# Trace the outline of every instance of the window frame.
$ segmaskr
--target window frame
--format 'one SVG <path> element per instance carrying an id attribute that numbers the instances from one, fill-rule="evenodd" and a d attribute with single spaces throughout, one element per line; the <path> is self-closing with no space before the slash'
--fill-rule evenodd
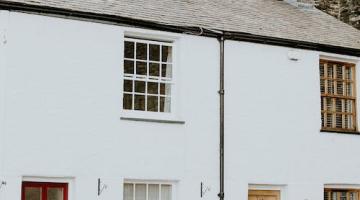
<path id="1" fill-rule="evenodd" d="M 321 121 L 321 127 L 320 131 L 323 132 L 349 133 L 360 134 L 358 131 L 357 112 L 357 76 L 356 63 L 345 61 L 336 60 L 336 59 L 321 58 L 319 61 L 319 69 L 320 91 L 320 100 L 322 101 L 323 98 L 331 98 L 335 100 L 332 104 L 336 109 L 336 104 L 334 105 L 336 99 L 345 100 L 349 100 L 353 101 L 353 112 L 344 112 L 342 107 L 342 112 L 324 110 L 323 107 L 327 106 L 325 104 L 320 106 L 320 111 L 322 116 L 324 113 L 324 117 Z M 348 81 L 345 78 L 341 79 L 333 79 L 336 83 L 341 81 L 346 82 L 350 82 L 352 87 L 352 96 L 344 95 L 327 94 L 328 87 L 327 89 L 327 80 L 329 80 L 327 77 L 327 72 L 325 68 L 325 64 L 329 64 L 328 63 L 341 65 L 352 68 L 352 80 Z M 337 113 L 341 113 L 342 119 L 344 115 L 351 115 L 353 122 L 353 129 L 343 128 L 336 128 L 336 117 Z M 332 123 L 335 124 L 335 127 L 328 127 L 322 125 L 325 125 L 326 117 L 328 113 L 332 113 Z M 324 77 L 321 76 L 320 69 L 321 65 L 324 65 Z M 324 80 L 324 94 L 321 90 L 321 81 Z M 334 90 L 338 90 L 337 89 L 334 85 Z M 344 118 L 342 120 L 342 125 L 344 122 Z M 337 71 L 333 71 L 334 75 Z M 346 90 L 345 86 L 343 90 Z M 345 74 L 342 75 L 345 76 Z"/>
<path id="2" fill-rule="evenodd" d="M 121 115 L 120 119 L 124 120 L 156 122 L 167 123 L 182 124 L 186 123 L 182 120 L 179 108 L 178 110 L 180 100 L 179 99 L 178 89 L 177 85 L 179 84 L 178 80 L 178 76 L 179 72 L 177 65 L 178 65 L 178 58 L 179 56 L 177 52 L 178 44 L 177 38 L 173 37 L 169 38 L 165 36 L 160 36 L 160 35 L 156 37 L 152 35 L 150 36 L 142 33 L 138 35 L 133 33 L 129 34 L 125 33 L 123 37 L 122 50 L 121 83 L 121 110 Z M 125 92 L 124 84 L 125 76 L 124 70 L 125 52 L 125 41 L 130 41 L 142 42 L 152 44 L 157 44 L 164 45 L 172 47 L 172 75 L 171 82 L 170 105 L 170 112 L 160 112 L 160 106 L 158 112 L 150 111 L 142 111 L 136 110 L 124 109 L 123 100 Z M 147 64 L 149 63 L 149 59 L 147 59 Z M 150 77 L 144 79 L 145 81 Z"/>
<path id="3" fill-rule="evenodd" d="M 68 183 L 52 182 L 39 182 L 27 181 L 23 181 L 22 183 L 21 196 L 21 200 L 25 200 L 25 188 L 27 187 L 31 187 L 40 188 L 44 191 L 41 196 L 42 196 L 42 199 L 47 199 L 47 188 L 62 188 L 63 190 L 63 200 L 69 200 Z"/>
<path id="4" fill-rule="evenodd" d="M 250 190 L 255 191 L 279 191 L 280 193 L 280 198 L 281 200 L 285 200 L 288 199 L 287 190 L 287 185 L 285 184 L 248 184 L 248 193 L 247 197 L 249 196 L 249 192 Z"/>
<path id="5" fill-rule="evenodd" d="M 145 184 L 146 186 L 146 200 L 148 200 L 148 193 L 149 185 L 159 185 L 159 200 L 161 200 L 161 185 L 170 185 L 171 187 L 171 200 L 176 200 L 176 183 L 172 181 L 156 181 L 148 180 L 150 181 L 142 180 L 125 180 L 123 183 L 123 200 L 124 200 L 124 192 L 125 184 L 133 184 L 133 192 L 134 192 L 133 196 L 133 200 L 137 200 L 135 198 L 135 190 L 136 184 Z"/>
<path id="6" fill-rule="evenodd" d="M 360 189 L 354 189 L 338 188 L 324 188 L 324 200 L 325 200 L 325 193 L 329 192 L 331 194 L 333 192 L 345 192 L 347 193 L 346 197 L 347 195 L 347 200 L 351 200 L 349 199 L 348 199 L 350 191 L 351 192 L 356 192 L 358 193 L 357 197 L 358 195 L 357 199 L 359 200 L 360 198 Z M 331 195 L 327 200 L 331 200 L 332 199 Z M 340 199 L 340 198 L 341 197 L 337 198 Z"/>

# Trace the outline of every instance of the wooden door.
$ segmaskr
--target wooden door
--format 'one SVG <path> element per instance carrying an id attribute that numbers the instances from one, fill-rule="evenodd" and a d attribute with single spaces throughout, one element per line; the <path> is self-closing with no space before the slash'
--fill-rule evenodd
<path id="1" fill-rule="evenodd" d="M 274 190 L 249 190 L 248 196 L 248 200 L 280 200 L 280 191 Z"/>

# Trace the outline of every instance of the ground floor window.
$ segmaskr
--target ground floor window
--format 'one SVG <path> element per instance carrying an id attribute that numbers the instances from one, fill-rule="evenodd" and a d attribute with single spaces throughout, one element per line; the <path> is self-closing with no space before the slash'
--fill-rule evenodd
<path id="1" fill-rule="evenodd" d="M 324 200 L 360 200 L 360 198 L 359 193 L 360 195 L 360 190 L 341 189 L 340 189 L 325 189 L 324 194 Z"/>
<path id="2" fill-rule="evenodd" d="M 248 200 L 280 200 L 280 191 L 278 190 L 249 190 L 248 193 Z"/>
<path id="3" fill-rule="evenodd" d="M 38 182 L 23 182 L 22 185 L 22 200 L 68 200 L 68 184 L 66 183 L 58 183 Z"/>
<path id="4" fill-rule="evenodd" d="M 173 188 L 172 184 L 164 183 L 165 184 L 159 183 L 148 183 L 140 182 L 142 183 L 126 182 L 128 183 L 124 183 L 124 185 L 123 200 L 173 200 L 172 196 L 173 192 L 172 193 Z"/>

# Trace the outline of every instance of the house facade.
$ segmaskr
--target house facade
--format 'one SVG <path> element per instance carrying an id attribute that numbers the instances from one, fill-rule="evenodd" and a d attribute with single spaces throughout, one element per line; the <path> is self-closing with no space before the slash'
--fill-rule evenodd
<path id="1" fill-rule="evenodd" d="M 215 200 L 219 198 L 219 130 L 223 121 L 225 145 L 224 185 L 225 199 L 252 200 L 317 200 L 321 199 L 356 200 L 360 199 L 360 161 L 357 154 L 360 150 L 359 119 L 357 115 L 360 54 L 360 32 L 310 8 L 299 7 L 281 1 L 243 1 L 245 6 L 255 7 L 270 2 L 263 10 L 278 8 L 275 13 L 304 16 L 312 23 L 311 17 L 318 17 L 322 20 L 318 28 L 300 24 L 278 21 L 252 29 L 240 28 L 254 36 L 251 41 L 250 36 L 240 36 L 237 26 L 232 30 L 216 18 L 206 18 L 222 27 L 210 27 L 204 18 L 193 19 L 206 25 L 193 28 L 192 16 L 182 19 L 189 22 L 188 29 L 176 24 L 183 15 L 181 7 L 175 17 L 170 17 L 171 7 L 161 15 L 152 10 L 142 14 L 149 22 L 133 16 L 126 9 L 135 10 L 136 2 L 122 10 L 125 17 L 133 17 L 131 22 L 106 20 L 123 16 L 115 13 L 99 14 L 99 9 L 108 10 L 116 6 L 116 1 L 84 1 L 79 3 L 58 1 L 25 1 L 1 1 L 0 21 L 0 200 L 7 200 L 96 200 L 171 200 L 194 199 Z M 224 60 L 225 108 L 222 119 L 220 108 L 219 93 L 223 94 L 219 85 L 221 56 Z M 225 35 L 223 53 L 217 35 Z M 238 5 L 236 4 L 208 3 L 225 10 L 225 5 Z M 197 9 L 196 2 L 181 2 Z M 146 8 L 154 4 L 139 1 Z M 288 24 L 284 29 L 277 27 L 278 23 Z M 160 27 L 161 21 L 154 22 L 157 15 L 164 21 Z M 249 17 L 245 14 L 234 21 Z M 91 5 L 101 6 L 94 10 Z M 332 28 L 327 22 L 335 23 Z M 292 25 L 299 30 L 291 30 Z"/>

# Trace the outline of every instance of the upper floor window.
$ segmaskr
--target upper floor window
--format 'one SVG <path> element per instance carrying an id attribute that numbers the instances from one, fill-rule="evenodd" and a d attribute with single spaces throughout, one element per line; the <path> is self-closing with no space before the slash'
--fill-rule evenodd
<path id="1" fill-rule="evenodd" d="M 325 189 L 324 194 L 324 200 L 359 200 L 360 198 L 359 193 L 360 195 L 359 190 L 355 190 L 339 189 Z"/>
<path id="2" fill-rule="evenodd" d="M 329 131 L 352 132 L 357 130 L 356 123 L 356 98 L 355 65 L 350 63 L 336 62 L 335 61 L 321 60 L 320 64 L 321 108 L 322 130 Z"/>
<path id="3" fill-rule="evenodd" d="M 125 38 L 124 45 L 124 77 L 123 98 L 123 109 L 127 110 L 146 111 L 152 112 L 171 113 L 171 103 L 173 79 L 173 44 L 170 42 L 162 42 L 129 38 Z"/>

